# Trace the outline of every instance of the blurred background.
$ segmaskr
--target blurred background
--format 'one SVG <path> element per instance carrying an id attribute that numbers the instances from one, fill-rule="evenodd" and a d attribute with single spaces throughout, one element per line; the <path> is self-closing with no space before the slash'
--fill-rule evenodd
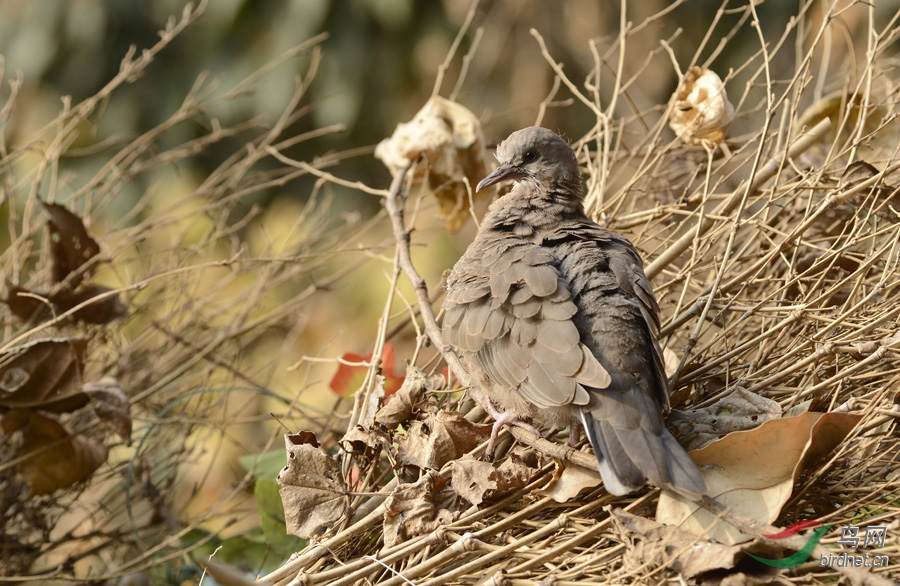
<path id="1" fill-rule="evenodd" d="M 99 135 L 109 130 L 137 133 L 163 122 L 177 108 L 201 71 L 235 82 L 293 46 L 323 31 L 328 33 L 323 64 L 310 91 L 312 111 L 295 129 L 297 133 L 337 123 L 346 126 L 346 132 L 304 144 L 298 155 L 318 156 L 327 151 L 371 147 L 391 133 L 398 122 L 410 119 L 432 93 L 438 72 L 471 6 L 470 0 L 419 2 L 412 0 L 277 0 L 269 2 L 213 0 L 195 26 L 158 57 L 142 77 L 120 90 L 113 110 L 104 113 Z M 441 91 L 445 97 L 456 89 L 457 99 L 482 119 L 488 140 L 500 140 L 511 131 L 535 122 L 540 102 L 549 95 L 555 77 L 529 30 L 534 27 L 542 34 L 551 53 L 572 80 L 583 81 L 594 66 L 591 43 L 604 62 L 603 75 L 613 75 L 618 55 L 609 49 L 618 34 L 621 16 L 618 0 L 571 0 L 549 3 L 536 0 L 485 0 L 478 5 L 474 20 L 446 74 Z M 57 111 L 63 95 L 77 102 L 95 94 L 115 75 L 128 48 L 133 45 L 140 51 L 152 45 L 169 17 L 180 14 L 185 3 L 179 0 L 42 0 L 31 2 L 0 0 L 0 47 L 7 79 L 22 73 L 23 97 L 10 133 L 14 142 Z M 690 63 L 713 18 L 724 3 L 714 0 L 679 2 L 652 0 L 628 5 L 627 22 L 634 26 L 673 4 L 663 20 L 649 24 L 647 34 L 634 36 L 628 49 L 626 72 L 655 52 L 645 83 L 636 84 L 632 96 L 637 110 L 667 102 L 677 82 L 677 71 L 662 53 L 660 40 L 668 39 L 682 69 Z M 285 70 L 258 95 L 217 114 L 225 123 L 254 114 L 277 115 L 290 94 L 297 71 Z M 724 76 L 758 51 L 759 43 L 752 30 L 744 26 L 709 65 Z M 585 108 L 556 107 L 549 109 L 544 124 L 576 138 L 595 123 Z M 766 38 L 776 41 L 799 4 L 792 2 L 765 2 L 758 7 Z M 373 158 L 361 156 L 346 162 L 344 176 L 371 184 L 388 183 L 389 175 Z M 228 145 L 213 149 L 195 162 L 209 173 L 223 158 Z M 718 31 L 727 31 L 741 19 L 741 12 L 724 10 L 719 17 Z M 461 87 L 455 89 L 464 55 L 475 48 Z M 891 2 L 882 2 L 876 7 L 888 14 Z M 728 82 L 740 87 L 746 72 Z M 861 13 L 848 15 L 850 28 Z M 559 101 L 571 98 L 563 87 Z M 477 28 L 484 30 L 473 48 Z"/>

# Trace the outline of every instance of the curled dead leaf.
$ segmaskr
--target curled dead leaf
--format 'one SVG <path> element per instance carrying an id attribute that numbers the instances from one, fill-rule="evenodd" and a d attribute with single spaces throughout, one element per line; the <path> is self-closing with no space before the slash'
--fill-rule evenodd
<path id="1" fill-rule="evenodd" d="M 84 281 L 89 273 L 77 271 L 100 252 L 99 246 L 86 229 L 80 217 L 60 205 L 41 202 L 49 216 L 47 225 L 49 234 L 48 243 L 51 259 L 51 276 L 54 283 L 65 283 L 50 292 L 28 289 L 9 282 L 7 297 L 3 300 L 17 317 L 25 321 L 38 321 L 66 312 L 84 304 L 71 315 L 74 320 L 94 324 L 105 324 L 128 314 L 117 293 L 108 287 Z"/>
<path id="2" fill-rule="evenodd" d="M 52 304 L 49 298 L 49 293 L 43 291 L 31 290 L 12 283 L 7 283 L 7 296 L 3 300 L 10 309 L 14 315 L 23 321 L 36 320 L 41 319 L 43 315 L 47 315 L 51 313 Z"/>
<path id="3" fill-rule="evenodd" d="M 117 293 L 112 293 L 113 289 L 92 283 L 83 283 L 76 290 L 70 293 L 65 289 L 50 299 L 58 308 L 58 312 L 65 312 L 87 302 L 91 302 L 73 312 L 73 318 L 84 323 L 99 324 L 105 324 L 128 315 L 127 309 L 120 299 Z"/>
<path id="4" fill-rule="evenodd" d="M 100 247 L 87 230 L 81 218 L 61 205 L 42 202 L 44 208 L 49 216 L 48 225 L 52 263 L 51 269 L 54 282 L 62 282 L 74 271 L 79 268 L 92 258 L 100 253 Z M 75 289 L 85 275 L 80 275 L 73 278 L 68 284 Z"/>
<path id="5" fill-rule="evenodd" d="M 737 513 L 770 525 L 777 519 L 800 473 L 808 466 L 838 446 L 861 419 L 861 415 L 845 413 L 808 413 L 796 417 L 771 420 L 751 430 L 732 433 L 690 454 L 701 470 L 708 488 L 708 494 Z M 727 544 L 739 543 L 751 539 L 731 525 L 679 495 L 663 490 L 657 509 L 657 520 Z"/>
<path id="6" fill-rule="evenodd" d="M 75 310 L 71 316 L 73 320 L 95 324 L 105 324 L 125 316 L 129 313 L 117 293 L 112 293 L 113 289 L 92 283 L 83 283 L 73 291 L 66 287 L 53 294 L 38 290 L 31 290 L 17 285 L 9 284 L 7 297 L 3 300 L 17 317 L 24 321 L 42 321 L 54 315 L 59 315 L 87 302 L 85 306 Z"/>
<path id="7" fill-rule="evenodd" d="M 285 435 L 286 445 L 288 440 L 294 445 L 309 445 L 315 448 L 321 447 L 315 432 L 303 430 L 298 432 Z"/>
<path id="8" fill-rule="evenodd" d="M 108 453 L 106 447 L 96 443 L 87 438 L 71 433 L 53 417 L 35 411 L 24 409 L 15 409 L 5 414 L 0 424 L 5 432 L 21 431 L 23 459 L 18 468 L 35 496 L 49 494 L 89 478 L 106 461 Z"/>
<path id="9" fill-rule="evenodd" d="M 598 470 L 593 468 L 586 468 L 575 465 L 567 465 L 559 473 L 554 475 L 548 485 L 539 491 L 539 494 L 552 497 L 556 502 L 563 503 L 575 497 L 583 490 L 595 487 L 603 483 Z"/>
<path id="10" fill-rule="evenodd" d="M 388 450 L 391 448 L 391 440 L 389 434 L 382 430 L 374 428 L 370 429 L 365 429 L 362 425 L 357 425 L 348 430 L 342 439 L 338 442 L 340 447 L 347 453 L 360 454 L 372 454 L 376 448 L 380 448 Z"/>
<path id="11" fill-rule="evenodd" d="M 668 426 L 677 430 L 676 436 L 688 450 L 698 449 L 717 439 L 721 438 L 729 433 L 755 428 L 763 422 L 781 417 L 782 409 L 779 403 L 737 386 L 734 391 L 709 407 L 684 411 L 672 410 L 666 421 Z"/>
<path id="12" fill-rule="evenodd" d="M 53 338 L 40 340 L 13 348 L 0 355 L 0 411 L 7 409 L 38 409 L 55 412 L 70 412 L 87 404 L 90 398 L 82 391 L 81 374 L 87 342 L 85 338 Z"/>
<path id="13" fill-rule="evenodd" d="M 375 422 L 389 429 L 393 429 L 408 420 L 412 415 L 414 406 L 419 402 L 426 391 L 435 391 L 444 387 L 444 379 L 440 376 L 428 376 L 420 369 L 413 366 L 409 366 L 402 386 L 375 415 Z"/>
<path id="14" fill-rule="evenodd" d="M 452 233 L 458 231 L 470 216 L 469 207 L 469 197 L 475 198 L 474 186 L 488 173 L 484 155 L 485 147 L 479 120 L 471 111 L 461 105 L 435 95 L 423 107 L 410 122 L 399 124 L 391 137 L 380 142 L 374 153 L 393 173 L 423 156 L 425 164 L 418 167 L 414 178 L 420 181 L 427 175 L 429 185 L 438 200 L 441 212 L 444 216 L 447 230 Z"/>
<path id="15" fill-rule="evenodd" d="M 714 72 L 706 68 L 694 66 L 688 70 L 681 84 L 672 98 L 673 102 L 669 117 L 669 124 L 673 131 L 685 142 L 695 145 L 714 146 L 723 140 L 734 117 L 734 108 L 728 100 L 724 85 L 720 77 Z"/>
<path id="16" fill-rule="evenodd" d="M 528 484 L 540 467 L 537 455 L 532 449 L 525 452 L 513 452 L 499 465 L 467 457 L 456 460 L 452 463 L 452 474 L 451 485 L 454 492 L 472 504 L 477 506 L 487 498 L 493 498 L 522 487 Z"/>
<path id="17" fill-rule="evenodd" d="M 318 443 L 314 435 L 285 434 L 285 442 L 287 455 L 287 464 L 278 475 L 277 480 L 281 486 L 280 492 L 284 509 L 286 526 L 288 533 L 304 538 L 310 538 L 325 530 L 343 515 L 348 504 L 345 487 L 339 464 L 318 447 Z"/>
<path id="18" fill-rule="evenodd" d="M 416 536 L 433 531 L 456 520 L 461 512 L 451 508 L 456 495 L 440 474 L 430 470 L 414 483 L 400 484 L 385 501 L 384 528 L 384 537 L 385 547 L 390 547 Z"/>
<path id="19" fill-rule="evenodd" d="M 118 381 L 111 377 L 105 377 L 97 381 L 83 384 L 83 391 L 90 399 L 92 405 L 99 418 L 110 426 L 117 435 L 125 441 L 127 445 L 131 445 L 132 420 L 130 409 L 130 402 Z"/>
<path id="20" fill-rule="evenodd" d="M 360 409 L 359 422 L 364 429 L 370 429 L 374 427 L 375 419 L 375 415 L 384 403 L 386 395 L 386 384 L 385 377 L 377 373 L 374 378 L 374 384 L 368 392 L 363 397 L 364 401 Z"/>
<path id="21" fill-rule="evenodd" d="M 405 435 L 397 438 L 398 448 L 398 461 L 424 469 L 439 469 L 445 464 L 460 457 L 473 449 L 488 438 L 492 426 L 488 424 L 474 424 L 465 419 L 461 413 L 439 411 L 428 415 L 424 421 L 414 421 Z"/>
<path id="22" fill-rule="evenodd" d="M 705 540 L 679 528 L 665 525 L 644 517 L 638 516 L 619 509 L 615 509 L 610 514 L 627 549 L 622 559 L 626 570 L 664 567 L 673 570 L 685 578 L 690 579 L 710 572 L 733 569 L 743 557 L 741 546 L 725 545 Z"/>
<path id="23" fill-rule="evenodd" d="M 452 476 L 451 485 L 454 491 L 460 496 L 476 506 L 482 502 L 486 491 L 497 489 L 497 482 L 495 478 L 495 469 L 493 463 L 471 458 L 461 458 L 452 462 Z"/>

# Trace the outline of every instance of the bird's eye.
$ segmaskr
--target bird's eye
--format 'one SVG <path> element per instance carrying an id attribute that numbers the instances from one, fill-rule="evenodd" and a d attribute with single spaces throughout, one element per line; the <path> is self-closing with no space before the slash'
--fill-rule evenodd
<path id="1" fill-rule="evenodd" d="M 528 150 L 524 156 L 524 162 L 529 163 L 534 162 L 538 157 L 539 156 L 537 151 L 535 150 Z"/>

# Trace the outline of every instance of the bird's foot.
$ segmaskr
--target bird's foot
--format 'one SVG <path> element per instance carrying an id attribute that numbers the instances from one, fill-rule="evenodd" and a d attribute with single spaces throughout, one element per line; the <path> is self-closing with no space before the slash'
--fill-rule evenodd
<path id="1" fill-rule="evenodd" d="M 540 436 L 539 430 L 519 416 L 509 411 L 502 412 L 498 410 L 491 400 L 486 401 L 486 409 L 494 420 L 489 441 L 486 447 L 485 454 L 488 458 L 491 456 L 497 441 L 498 435 L 503 426 L 510 425 L 514 425 Z"/>

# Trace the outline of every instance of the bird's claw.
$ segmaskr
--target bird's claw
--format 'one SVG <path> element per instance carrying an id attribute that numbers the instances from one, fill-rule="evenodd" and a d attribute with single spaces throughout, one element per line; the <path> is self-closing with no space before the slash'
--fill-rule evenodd
<path id="1" fill-rule="evenodd" d="M 539 430 L 519 416 L 509 411 L 502 412 L 498 410 L 491 400 L 487 400 L 485 408 L 494 420 L 494 422 L 489 440 L 485 450 L 485 456 L 490 457 L 496 444 L 499 433 L 503 426 L 510 425 L 514 425 L 540 436 Z"/>

